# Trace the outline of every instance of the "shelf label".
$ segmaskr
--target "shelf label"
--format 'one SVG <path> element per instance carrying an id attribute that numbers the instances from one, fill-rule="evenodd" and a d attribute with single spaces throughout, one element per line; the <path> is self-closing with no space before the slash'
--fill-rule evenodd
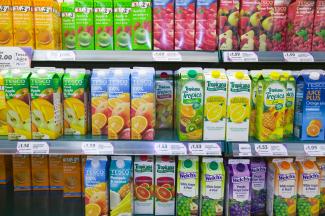
<path id="1" fill-rule="evenodd" d="M 307 156 L 325 156 L 325 145 L 309 144 L 304 144 L 304 151 Z"/>
<path id="2" fill-rule="evenodd" d="M 192 155 L 210 155 L 221 156 L 221 149 L 218 143 L 188 143 L 188 145 L 189 153 Z"/>
<path id="3" fill-rule="evenodd" d="M 47 142 L 31 142 L 25 141 L 27 142 L 17 142 L 17 153 L 20 154 L 49 154 L 49 146 Z"/>
<path id="4" fill-rule="evenodd" d="M 113 155 L 114 153 L 114 148 L 112 144 L 108 142 L 82 142 L 82 146 L 81 146 L 83 154 L 90 155 Z"/>
<path id="5" fill-rule="evenodd" d="M 175 51 L 171 52 L 170 50 L 170 52 L 166 51 L 167 52 L 163 51 L 155 51 L 157 52 L 152 52 L 152 56 L 154 61 L 182 61 L 182 57 L 180 53 Z"/>
<path id="6" fill-rule="evenodd" d="M 284 52 L 283 55 L 285 62 L 314 62 L 314 58 L 313 57 L 310 53 L 306 52 Z"/>
<path id="7" fill-rule="evenodd" d="M 258 62 L 258 57 L 256 53 L 255 52 L 251 52 L 233 51 L 228 51 L 223 53 L 223 57 L 225 62 Z"/>
<path id="8" fill-rule="evenodd" d="M 0 47 L 0 69 L 13 68 L 28 68 L 31 66 L 32 50 L 31 48 L 10 47 Z"/>
<path id="9" fill-rule="evenodd" d="M 184 144 L 182 143 L 155 143 L 155 154 L 160 155 L 185 155 L 187 154 L 187 150 Z"/>
<path id="10" fill-rule="evenodd" d="M 285 145 L 283 144 L 271 144 L 267 143 L 259 144 L 261 143 L 256 143 L 255 146 L 255 150 L 257 154 L 257 155 L 262 156 L 288 156 L 287 149 Z"/>
<path id="11" fill-rule="evenodd" d="M 246 143 L 240 143 L 239 145 L 238 143 L 238 148 L 239 152 L 238 155 L 241 156 L 252 156 L 252 154 L 251 145 Z"/>
<path id="12" fill-rule="evenodd" d="M 76 58 L 75 53 L 76 52 L 70 51 L 46 51 L 46 56 L 48 60 L 55 61 L 75 61 Z"/>

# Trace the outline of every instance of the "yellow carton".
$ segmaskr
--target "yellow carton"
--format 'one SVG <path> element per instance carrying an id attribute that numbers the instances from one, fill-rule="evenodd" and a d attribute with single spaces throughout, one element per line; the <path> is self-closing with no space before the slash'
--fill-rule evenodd
<path id="1" fill-rule="evenodd" d="M 7 184 L 10 180 L 12 176 L 12 157 L 9 155 L 0 155 L 0 185 L 3 184 Z"/>
<path id="2" fill-rule="evenodd" d="M 13 177 L 14 191 L 24 191 L 31 190 L 32 185 L 31 176 L 31 163 L 30 156 L 28 155 L 13 155 Z"/>
<path id="3" fill-rule="evenodd" d="M 63 161 L 64 182 L 64 197 L 80 197 L 81 195 L 81 167 L 80 156 L 64 156 Z"/>
<path id="4" fill-rule="evenodd" d="M 63 190 L 63 156 L 57 155 L 50 155 L 49 158 L 49 170 L 50 186 L 50 190 Z"/>
<path id="5" fill-rule="evenodd" d="M 1 70 L 0 73 L 0 135 L 6 135 L 8 134 L 7 119 L 7 108 L 5 96 L 4 85 L 4 77 L 8 72 L 9 74 L 9 70 Z"/>
<path id="6" fill-rule="evenodd" d="M 32 157 L 31 155 L 32 174 L 32 186 L 33 190 L 48 190 L 49 188 L 49 171 L 48 169 L 49 165 L 48 156 L 44 155 L 33 155 Z"/>
<path id="7" fill-rule="evenodd" d="M 12 5 L 11 0 L 1 0 L 2 11 L 1 9 L 0 12 L 0 46 L 13 46 L 13 30 L 12 15 L 13 17 L 12 10 Z"/>

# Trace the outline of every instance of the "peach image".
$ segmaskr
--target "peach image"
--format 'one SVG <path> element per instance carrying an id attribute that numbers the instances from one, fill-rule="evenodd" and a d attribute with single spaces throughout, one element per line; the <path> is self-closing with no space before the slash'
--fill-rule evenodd
<path id="1" fill-rule="evenodd" d="M 36 36 L 37 39 L 40 44 L 45 45 L 46 45 L 52 42 L 53 38 L 52 33 L 45 29 L 41 30 L 39 30 Z"/>
<path id="2" fill-rule="evenodd" d="M 2 29 L 0 29 L 0 44 L 4 44 L 8 43 L 11 38 L 11 34 L 6 30 Z"/>
<path id="3" fill-rule="evenodd" d="M 30 36 L 29 32 L 24 29 L 16 29 L 15 36 L 17 42 L 23 44 L 28 43 L 31 39 L 31 34 Z"/>

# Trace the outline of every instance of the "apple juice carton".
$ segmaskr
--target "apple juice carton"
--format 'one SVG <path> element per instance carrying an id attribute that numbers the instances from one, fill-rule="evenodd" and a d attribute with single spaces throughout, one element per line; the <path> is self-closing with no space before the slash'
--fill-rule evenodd
<path id="1" fill-rule="evenodd" d="M 176 208 L 176 216 L 189 215 L 199 215 L 199 157 L 195 156 L 179 156 L 178 160 L 177 171 L 177 185 Z"/>
<path id="2" fill-rule="evenodd" d="M 94 17 L 95 39 L 95 50 L 113 50 L 114 46 L 113 35 L 113 1 L 111 0 L 105 1 L 107 0 L 96 0 L 98 1 L 94 1 Z"/>
<path id="3" fill-rule="evenodd" d="M 325 1 L 323 0 L 318 0 L 316 3 L 315 13 L 314 22 L 313 27 L 314 25 L 313 33 L 313 37 L 312 50 L 315 51 L 325 51 Z"/>
<path id="4" fill-rule="evenodd" d="M 273 37 L 272 39 L 273 23 L 274 4 L 274 0 L 260 0 L 260 28 L 259 37 L 258 42 L 259 40 L 259 45 L 258 50 L 261 51 L 268 51 L 272 50 L 272 43 Z"/>
<path id="5" fill-rule="evenodd" d="M 0 185 L 3 185 L 9 183 L 9 182 L 12 178 L 12 156 L 10 155 L 0 155 Z"/>
<path id="6" fill-rule="evenodd" d="M 70 1 L 72 2 L 62 2 L 61 5 L 62 27 L 62 49 L 65 50 L 74 50 L 76 47 L 76 37 L 75 18 L 75 6 L 74 1 Z"/>
<path id="7" fill-rule="evenodd" d="M 30 72 L 31 69 L 12 69 L 11 72 L 5 75 L 5 95 L 7 103 L 7 112 L 8 134 L 8 140 L 19 140 L 30 139 L 32 138 L 31 127 L 30 101 L 30 92 L 29 88 L 30 86 L 29 82 Z"/>
<path id="8" fill-rule="evenodd" d="M 259 158 L 253 158 L 251 161 L 252 184 L 252 190 L 251 197 L 252 201 L 251 206 L 251 213 L 254 215 L 264 215 L 266 210 L 266 190 L 267 192 L 266 183 L 267 164 L 263 159 Z"/>
<path id="9" fill-rule="evenodd" d="M 46 155 L 32 155 L 31 158 L 31 162 L 32 182 L 32 189 L 35 190 L 48 190 L 49 188 L 49 171 L 48 169 L 49 165 L 48 156 Z"/>
<path id="10" fill-rule="evenodd" d="M 134 167 L 134 214 L 146 214 L 153 215 L 154 213 L 154 160 L 152 156 L 135 156 Z"/>
<path id="11" fill-rule="evenodd" d="M 226 209 L 225 211 L 227 216 L 238 216 L 236 215 L 249 216 L 251 213 L 251 193 L 252 185 L 250 165 L 250 159 L 229 159 L 227 167 L 227 171 L 226 202 Z"/>
<path id="12" fill-rule="evenodd" d="M 286 86 L 286 103 L 284 117 L 284 137 L 289 137 L 293 135 L 293 131 L 294 125 L 293 126 L 294 121 L 295 107 L 294 108 L 295 104 L 296 84 L 296 80 L 294 76 L 292 75 L 290 71 L 288 72 L 284 72 L 284 74 L 283 74 L 287 81 Z"/>
<path id="13" fill-rule="evenodd" d="M 319 169 L 320 173 L 320 199 L 319 210 L 319 214 L 321 215 L 325 213 L 325 158 L 317 158 L 316 161 L 316 163 Z"/>
<path id="14" fill-rule="evenodd" d="M 242 70 L 227 70 L 228 80 L 228 84 L 227 109 L 226 140 L 229 141 L 248 141 L 249 133 L 250 105 L 251 89 L 251 81 L 248 75 L 248 71 Z"/>
<path id="15" fill-rule="evenodd" d="M 93 20 L 94 22 L 93 11 L 93 0 L 75 0 L 75 18 L 76 40 L 76 49 L 79 50 L 94 50 L 95 46 L 94 45 L 94 25 Z"/>
<path id="16" fill-rule="evenodd" d="M 176 166 L 175 157 L 171 156 L 157 156 L 155 163 L 155 195 L 154 200 L 155 198 L 155 211 L 154 215 L 175 215 L 175 180 L 176 174 L 175 176 Z"/>
<path id="17" fill-rule="evenodd" d="M 0 70 L 0 135 L 8 135 L 7 117 L 7 110 L 8 110 L 6 102 L 5 94 L 4 83 L 5 75 L 8 73 L 10 73 L 10 70 L 6 69 L 7 70 Z"/>
<path id="18" fill-rule="evenodd" d="M 175 121 L 177 134 L 180 141 L 201 141 L 203 136 L 203 118 L 204 112 L 203 108 L 204 94 L 204 78 L 203 73 L 201 68 L 180 68 L 176 73 L 177 80 L 176 85 L 176 116 Z"/>
<path id="19" fill-rule="evenodd" d="M 204 119 L 203 140 L 225 140 L 226 126 L 226 114 L 227 92 L 227 83 L 228 81 L 224 69 L 204 69 L 205 90 L 204 101 Z"/>
<path id="20" fill-rule="evenodd" d="M 262 73 L 262 71 L 260 70 L 251 70 L 249 73 L 249 74 L 251 81 L 251 109 L 249 127 L 249 135 L 250 137 L 254 137 L 256 132 L 256 110 L 257 108 L 256 103 L 256 99 L 258 87 L 258 80 Z"/>
<path id="21" fill-rule="evenodd" d="M 218 11 L 217 26 L 218 44 L 219 50 L 238 50 L 239 46 L 238 21 L 239 23 L 239 13 L 240 1 L 238 0 L 234 0 L 230 1 L 226 0 L 220 0 L 219 5 Z"/>
<path id="22" fill-rule="evenodd" d="M 223 206 L 224 202 L 225 176 L 225 171 L 223 161 L 223 159 L 221 158 L 203 157 L 201 165 L 201 178 L 200 201 L 201 211 L 200 215 L 205 216 L 213 215 L 218 216 L 222 216 L 224 211 Z"/>
<path id="23" fill-rule="evenodd" d="M 155 135 L 155 121 L 156 117 L 155 110 L 155 73 L 154 68 L 146 67 L 134 67 L 131 76 L 131 139 L 136 140 L 153 140 Z"/>
<path id="24" fill-rule="evenodd" d="M 132 30 L 132 14 L 131 10 L 132 6 L 132 0 L 117 0 L 112 2 L 114 2 L 114 49 L 117 50 L 132 50 L 132 43 L 133 39 Z"/>
<path id="25" fill-rule="evenodd" d="M 97 213 L 98 216 L 103 216 L 108 215 L 109 211 L 109 207 L 108 205 L 109 201 L 108 186 L 108 160 L 106 156 L 88 156 L 86 161 L 85 168 L 84 176 L 85 180 L 85 215 L 90 216 L 94 211 L 94 207 L 96 207 Z"/>
<path id="26" fill-rule="evenodd" d="M 13 24 L 12 20 L 13 18 L 13 14 L 12 1 L 10 0 L 3 0 L 1 3 L 3 9 L 0 12 L 0 30 L 1 28 L 0 37 L 0 42 L 1 46 L 13 46 Z"/>
<path id="27" fill-rule="evenodd" d="M 63 156 L 59 155 L 49 155 L 49 176 L 50 186 L 50 190 L 63 190 L 63 184 L 64 186 L 63 179 Z"/>
<path id="28" fill-rule="evenodd" d="M 80 156 L 71 156 L 67 155 L 63 157 L 63 171 L 64 185 L 64 189 L 63 193 L 64 197 L 81 197 L 81 190 L 82 192 L 81 186 L 82 188 L 81 181 L 81 165 Z"/>
<path id="29" fill-rule="evenodd" d="M 110 215 L 132 215 L 133 211 L 133 190 L 132 186 L 133 184 L 132 175 L 133 171 L 132 167 L 132 158 L 129 156 L 112 156 L 110 166 L 109 173 L 110 181 L 109 186 L 110 184 L 110 202 L 109 200 L 110 208 Z"/>
<path id="30" fill-rule="evenodd" d="M 12 161 L 13 173 L 13 181 L 14 191 L 26 191 L 31 190 L 32 186 L 31 175 L 31 160 L 29 155 L 13 155 Z"/>
<path id="31" fill-rule="evenodd" d="M 272 51 L 285 51 L 287 48 L 287 43 L 286 38 L 287 38 L 288 22 L 287 16 L 288 14 L 287 12 L 290 1 L 284 0 L 274 0 L 274 11 L 273 16 L 272 35 L 271 33 L 272 41 Z M 264 29 L 263 25 L 263 21 L 262 26 Z"/>

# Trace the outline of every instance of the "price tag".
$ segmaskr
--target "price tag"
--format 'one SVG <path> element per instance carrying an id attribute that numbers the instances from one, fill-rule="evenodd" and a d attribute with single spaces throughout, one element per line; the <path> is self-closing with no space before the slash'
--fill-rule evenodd
<path id="1" fill-rule="evenodd" d="M 55 61 L 75 61 L 76 58 L 75 53 L 76 52 L 70 51 L 46 51 L 46 55 L 48 60 Z"/>
<path id="2" fill-rule="evenodd" d="M 225 62 L 258 62 L 258 57 L 256 53 L 255 52 L 251 52 L 233 51 L 228 51 L 230 52 L 225 52 L 223 53 L 223 57 Z"/>
<path id="3" fill-rule="evenodd" d="M 255 150 L 257 154 L 257 155 L 262 156 L 288 156 L 287 149 L 285 145 L 283 144 L 272 144 L 264 143 L 262 144 L 258 143 L 256 144 L 255 145 Z"/>
<path id="4" fill-rule="evenodd" d="M 283 55 L 285 61 L 288 62 L 314 62 L 314 58 L 310 53 L 306 52 L 284 52 Z"/>
<path id="5" fill-rule="evenodd" d="M 184 144 L 182 143 L 155 143 L 155 153 L 158 155 L 185 155 L 187 154 L 187 150 Z"/>
<path id="6" fill-rule="evenodd" d="M 239 152 L 239 156 L 252 156 L 252 152 L 250 144 L 240 143 L 242 144 L 238 144 Z"/>
<path id="7" fill-rule="evenodd" d="M 27 68 L 31 66 L 32 50 L 31 48 L 10 47 L 0 47 L 0 69 L 13 68 Z"/>
<path id="8" fill-rule="evenodd" d="M 189 153 L 193 155 L 212 155 L 221 156 L 221 149 L 218 143 L 188 143 L 188 145 Z"/>
<path id="9" fill-rule="evenodd" d="M 17 153 L 20 154 L 49 154 L 49 146 L 47 142 L 29 142 L 25 141 L 27 142 L 17 142 Z"/>
<path id="10" fill-rule="evenodd" d="M 20 154 L 32 154 L 33 152 L 33 147 L 31 142 L 17 142 L 17 153 Z"/>
<path id="11" fill-rule="evenodd" d="M 103 143 L 98 143 L 98 154 L 107 155 L 113 155 L 114 153 L 114 148 L 112 144 L 110 143 L 106 143 L 107 142 Z"/>
<path id="12" fill-rule="evenodd" d="M 49 154 L 49 146 L 47 142 L 34 142 L 33 145 L 33 154 Z"/>
<path id="13" fill-rule="evenodd" d="M 83 154 L 92 155 L 110 155 L 114 154 L 114 148 L 112 144 L 107 142 L 82 142 L 82 146 L 81 146 L 83 153 Z"/>
<path id="14" fill-rule="evenodd" d="M 158 52 L 159 51 L 155 52 L 152 52 L 152 56 L 154 61 L 182 61 L 182 57 L 180 53 L 175 51 L 176 52 L 170 52 L 172 51 L 168 52 L 160 51 Z"/>
<path id="15" fill-rule="evenodd" d="M 309 144 L 304 144 L 304 150 L 307 156 L 325 156 L 325 145 Z"/>

